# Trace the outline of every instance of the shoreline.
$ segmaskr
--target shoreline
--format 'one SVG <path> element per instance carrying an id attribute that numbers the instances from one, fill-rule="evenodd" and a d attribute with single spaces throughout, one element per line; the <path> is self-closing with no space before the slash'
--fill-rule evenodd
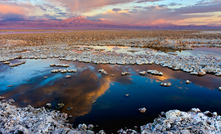
<path id="1" fill-rule="evenodd" d="M 69 134 L 74 133 L 79 134 L 84 133 L 90 134 L 94 134 L 95 132 L 91 130 L 95 127 L 91 124 L 88 125 L 84 124 L 79 124 L 77 128 L 73 128 L 72 125 L 66 122 L 68 117 L 67 113 L 60 113 L 60 111 L 45 109 L 45 107 L 35 108 L 30 105 L 26 106 L 28 107 L 21 108 L 11 105 L 15 101 L 12 99 L 7 100 L 9 101 L 4 100 L 3 101 L 4 97 L 0 97 L 0 115 L 1 113 L 0 120 L 0 132 L 4 134 L 7 133 L 22 133 L 26 134 L 33 133 L 65 133 Z M 174 133 L 183 133 L 187 134 L 192 133 L 221 133 L 221 116 L 214 112 L 213 113 L 208 111 L 202 112 L 197 108 L 193 108 L 189 111 L 185 112 L 178 110 L 170 110 L 166 112 L 161 112 L 159 116 L 154 119 L 153 123 L 147 123 L 146 125 L 140 126 L 140 130 L 126 129 L 127 130 L 120 129 L 117 133 L 123 134 L 124 133 L 142 134 L 161 133 L 171 134 Z M 105 134 L 105 130 L 101 130 L 97 133 L 101 134 Z"/>
<path id="2" fill-rule="evenodd" d="M 11 104 L 15 101 L 13 99 L 9 99 L 9 101 L 1 100 L 0 103 L 0 133 L 6 134 L 7 133 L 21 133 L 25 134 L 36 133 L 63 133 L 72 134 L 74 133 L 79 134 L 81 133 L 94 134 L 94 132 L 90 130 L 89 125 L 88 127 L 84 124 L 79 124 L 77 128 L 72 128 L 72 124 L 66 123 L 68 116 L 66 113 L 60 113 L 60 111 L 51 110 L 47 109 L 44 107 L 39 108 L 35 108 L 30 105 L 26 106 L 28 107 L 21 108 L 14 106 Z M 98 133 L 103 134 L 104 134 L 102 130 Z M 4 98 L 5 97 L 0 97 L 0 99 Z"/>

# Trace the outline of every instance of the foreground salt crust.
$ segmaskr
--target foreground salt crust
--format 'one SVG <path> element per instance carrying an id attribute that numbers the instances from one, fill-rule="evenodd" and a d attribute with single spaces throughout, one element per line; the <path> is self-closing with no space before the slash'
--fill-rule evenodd
<path id="1" fill-rule="evenodd" d="M 155 119 L 153 123 L 149 123 L 140 127 L 141 131 L 141 134 L 151 134 L 155 133 L 172 134 L 189 134 L 193 133 L 202 134 L 214 134 L 221 133 L 221 116 L 217 115 L 216 111 L 212 113 L 208 111 L 204 112 L 202 112 L 197 108 L 192 108 L 189 112 L 185 112 L 178 110 L 171 110 L 165 113 L 163 112 L 162 111 L 158 118 Z M 137 134 L 138 132 L 134 130 L 130 129 L 124 130 L 122 129 L 117 132 L 123 134 L 130 133 Z"/>
<path id="2" fill-rule="evenodd" d="M 39 108 L 35 108 L 29 105 L 28 107 L 23 108 L 19 108 L 10 104 L 10 100 L 9 102 L 0 102 L 0 115 L 1 113 L 0 120 L 0 133 L 6 134 L 11 133 L 22 133 L 26 134 L 35 133 L 50 133 L 59 134 L 63 133 L 68 134 L 94 134 L 94 132 L 90 130 L 86 129 L 90 126 L 87 127 L 85 124 L 79 124 L 77 128 L 73 129 L 71 124 L 65 123 L 65 122 L 67 118 L 67 114 L 63 113 L 61 113 L 58 111 L 51 111 L 44 108 L 45 107 Z M 104 134 L 104 131 L 100 131 L 99 133 Z"/>
<path id="3" fill-rule="evenodd" d="M 57 111 L 53 111 L 43 108 L 45 107 L 39 108 L 35 108 L 29 105 L 28 107 L 21 108 L 11 105 L 12 99 L 7 102 L 5 100 L 0 102 L 0 133 L 6 134 L 7 133 L 22 133 L 26 134 L 33 133 L 53 133 L 57 134 L 61 133 L 72 134 L 94 134 L 94 132 L 90 130 L 94 126 L 92 125 L 79 124 L 76 129 L 72 128 L 71 124 L 66 123 L 67 118 L 67 114 Z M 179 133 L 183 134 L 198 133 L 212 134 L 221 133 L 221 116 L 214 112 L 212 113 L 208 111 L 202 112 L 197 108 L 192 108 L 189 112 L 185 112 L 178 110 L 171 110 L 165 113 L 162 111 L 158 118 L 155 119 L 153 123 L 149 123 L 140 127 L 140 132 L 130 129 L 124 130 L 122 129 L 117 132 L 123 134 L 130 133 L 136 134 L 140 133 L 142 134 L 163 133 L 168 134 Z M 102 129 L 98 134 L 106 134 Z"/>

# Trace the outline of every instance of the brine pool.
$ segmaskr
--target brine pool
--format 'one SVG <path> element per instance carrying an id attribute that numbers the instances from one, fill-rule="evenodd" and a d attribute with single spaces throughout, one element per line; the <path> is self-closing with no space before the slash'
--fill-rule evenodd
<path id="1" fill-rule="evenodd" d="M 74 117 L 68 119 L 75 126 L 82 123 L 98 125 L 93 130 L 97 131 L 103 129 L 108 133 L 116 133 L 116 131 L 122 128 L 133 128 L 153 121 L 161 111 L 166 111 L 176 109 L 187 111 L 194 107 L 199 108 L 203 111 L 215 111 L 221 114 L 221 92 L 217 89 L 221 84 L 221 77 L 210 74 L 200 77 L 191 75 L 181 71 L 176 71 L 156 65 L 144 65 L 140 66 L 136 65 L 106 65 L 68 61 L 61 61 L 57 58 L 51 59 L 40 59 L 36 60 L 32 59 L 25 60 L 26 64 L 11 68 L 7 65 L 0 63 L 0 95 L 6 97 L 6 99 L 14 98 L 16 106 L 23 107 L 30 105 L 37 107 L 45 106 L 46 103 L 51 103 L 52 106 L 58 103 L 63 103 L 66 105 L 60 110 Z M 49 67 L 51 63 L 69 64 L 69 69 L 77 69 L 77 73 L 51 73 L 51 70 L 60 67 Z M 144 76 L 139 75 L 139 71 L 145 71 L 150 69 L 154 69 L 163 72 L 164 76 L 158 76 L 147 74 Z M 160 86 L 160 82 L 172 82 L 172 87 L 164 87 Z M 108 75 L 103 75 L 98 72 L 98 69 L 103 69 L 108 72 Z M 142 107 L 146 107 L 146 113 L 141 113 L 138 109 Z M 131 75 L 123 76 L 120 74 L 124 71 L 128 71 Z M 13 63 L 24 61 L 23 59 L 10 61 Z M 188 84 L 184 83 L 188 78 L 192 83 Z M 68 74 L 72 76 L 68 79 L 64 76 Z M 73 110 L 67 110 L 68 107 L 73 107 Z M 48 75 L 47 79 L 42 78 Z M 109 75 L 114 73 L 114 77 Z M 9 85 L 14 85 L 11 87 L 6 87 Z M 129 93 L 129 97 L 125 95 Z"/>
<path id="2" fill-rule="evenodd" d="M 100 49 L 104 51 L 105 52 L 109 51 L 113 51 L 118 54 L 122 54 L 137 55 L 144 55 L 147 53 L 157 54 L 162 55 L 169 55 L 169 54 L 181 56 L 192 56 L 203 57 L 208 56 L 206 57 L 213 56 L 211 57 L 221 58 L 221 48 L 213 47 L 193 47 L 193 50 L 176 50 L 165 48 L 160 48 L 157 50 L 149 48 L 144 48 L 132 47 L 114 46 L 94 46 L 76 45 L 78 46 L 80 51 L 81 51 L 85 48 L 93 48 L 92 50 Z"/>

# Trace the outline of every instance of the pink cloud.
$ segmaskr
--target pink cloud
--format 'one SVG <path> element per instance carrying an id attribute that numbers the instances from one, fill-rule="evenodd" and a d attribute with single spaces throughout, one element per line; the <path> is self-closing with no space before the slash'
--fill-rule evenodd
<path id="1" fill-rule="evenodd" d="M 168 23 L 179 24 L 178 22 L 181 20 L 184 20 L 190 18 L 197 18 L 204 17 L 209 18 L 213 16 L 214 15 L 208 15 L 198 14 L 192 15 L 184 14 L 180 12 L 176 12 L 181 10 L 179 9 L 170 9 L 166 7 L 153 6 L 149 6 L 138 10 L 132 10 L 134 9 L 126 10 L 121 10 L 125 12 L 114 12 L 111 10 L 108 11 L 94 16 L 89 17 L 90 20 L 101 18 L 112 20 L 116 22 L 117 22 L 135 25 L 155 25 L 164 23 Z"/>
<path id="2" fill-rule="evenodd" d="M 169 16 L 162 13 L 164 12 L 162 11 L 166 12 L 167 10 L 168 9 L 164 9 L 150 8 L 148 11 L 144 10 L 133 12 L 129 10 L 127 10 L 123 12 L 118 12 L 108 11 L 104 13 L 100 14 L 96 16 L 93 16 L 99 18 L 103 18 L 107 19 L 121 23 L 124 23 L 134 25 L 150 25 L 166 23 L 167 21 L 166 16 Z"/>
<path id="3" fill-rule="evenodd" d="M 25 14 L 25 12 L 23 8 L 22 7 L 18 7 L 9 5 L 0 5 L 0 12 L 3 14 L 15 13 L 18 14 Z"/>
<path id="4" fill-rule="evenodd" d="M 27 15 L 29 12 L 29 14 L 34 12 L 34 9 L 35 7 L 29 4 L 23 4 L 25 3 L 21 4 L 14 3 L 6 4 L 0 3 L 0 14 L 4 14 L 2 15 L 8 14 L 12 14 Z"/>
<path id="5" fill-rule="evenodd" d="M 127 3 L 135 1 L 136 0 L 48 0 L 49 2 L 53 2 L 59 4 L 61 6 L 67 7 L 71 12 L 87 12 L 92 10 L 96 8 L 105 7 L 103 6 L 111 5 Z"/>

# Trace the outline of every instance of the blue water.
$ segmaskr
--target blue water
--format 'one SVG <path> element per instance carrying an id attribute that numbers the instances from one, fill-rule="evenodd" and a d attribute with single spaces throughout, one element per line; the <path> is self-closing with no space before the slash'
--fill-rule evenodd
<path id="1" fill-rule="evenodd" d="M 221 85 L 221 77 L 217 77 L 213 75 L 209 74 L 203 77 L 193 76 L 187 73 L 180 71 L 175 71 L 156 65 L 145 65 L 141 66 L 133 65 L 122 66 L 118 65 L 100 65 L 67 61 L 60 61 L 57 59 L 46 59 L 42 60 L 26 60 L 26 64 L 16 67 L 11 68 L 7 65 L 0 65 L 0 95 L 5 96 L 6 99 L 13 98 L 16 106 L 24 107 L 30 104 L 35 107 L 42 107 L 49 102 L 53 104 L 64 103 L 65 105 L 61 112 L 65 112 L 74 117 L 69 119 L 70 123 L 73 123 L 75 127 L 77 124 L 82 123 L 98 125 L 94 130 L 104 129 L 108 133 L 114 132 L 115 134 L 118 129 L 126 127 L 131 128 L 151 122 L 156 118 L 161 111 L 167 111 L 173 109 L 178 109 L 187 111 L 194 107 L 200 108 L 203 111 L 216 111 L 221 115 L 221 92 L 219 92 L 217 88 Z M 77 73 L 69 73 L 65 74 L 57 73 L 51 73 L 52 69 L 59 68 L 48 66 L 52 63 L 62 63 L 69 64 L 71 69 L 77 69 Z M 139 75 L 138 71 L 144 71 L 149 69 L 154 69 L 163 72 L 164 76 L 156 76 L 149 74 L 143 76 Z M 97 70 L 102 68 L 110 74 L 114 74 L 114 77 L 100 74 Z M 164 87 L 160 86 L 160 82 L 172 82 L 172 87 Z M 147 110 L 144 114 L 140 113 L 138 109 L 145 106 Z M 121 76 L 121 72 L 128 71 L 132 74 L 125 76 Z M 72 76 L 69 80 L 63 77 L 68 74 Z M 193 82 L 189 84 L 184 83 L 188 79 Z M 73 110 L 68 111 L 67 107 L 73 107 Z M 18 62 L 24 60 L 15 60 L 11 62 Z M 6 87 L 9 85 L 13 85 L 13 87 Z M 48 75 L 47 79 L 42 78 Z M 129 93 L 128 97 L 124 96 Z"/>

